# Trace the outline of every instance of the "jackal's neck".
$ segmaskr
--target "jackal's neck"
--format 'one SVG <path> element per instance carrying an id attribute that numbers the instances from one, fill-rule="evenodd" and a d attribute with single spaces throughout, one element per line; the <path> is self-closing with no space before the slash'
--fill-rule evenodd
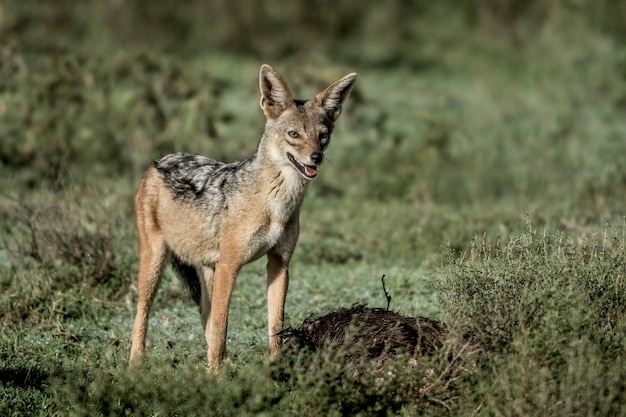
<path id="1" fill-rule="evenodd" d="M 250 169 L 251 167 L 256 174 L 257 182 L 261 188 L 268 188 L 271 190 L 270 194 L 277 193 L 284 193 L 297 195 L 304 194 L 310 181 L 306 179 L 293 168 L 285 155 L 278 158 L 273 155 L 269 155 L 261 149 L 258 149 L 256 153 L 248 160 Z"/>
<path id="2" fill-rule="evenodd" d="M 268 147 L 265 141 L 266 138 L 262 138 L 256 151 L 248 161 L 248 168 L 254 170 L 255 180 L 255 187 L 258 194 L 264 196 L 269 206 L 285 215 L 289 216 L 299 208 L 304 197 L 309 181 L 296 171 L 287 159 L 286 154 L 284 156 L 280 150 L 272 149 Z"/>

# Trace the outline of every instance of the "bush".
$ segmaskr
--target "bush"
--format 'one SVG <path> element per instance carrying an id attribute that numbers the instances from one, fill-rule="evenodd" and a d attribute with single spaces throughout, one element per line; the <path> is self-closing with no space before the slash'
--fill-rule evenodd
<path id="1" fill-rule="evenodd" d="M 100 291 L 104 294 L 114 295 L 126 292 L 131 269 L 130 260 L 126 255 L 133 248 L 123 249 L 122 241 L 128 242 L 128 233 L 133 223 L 120 221 L 120 211 L 113 215 L 110 208 L 92 191 L 73 187 L 51 194 L 42 190 L 39 196 L 30 200 L 19 201 L 4 194 L 2 199 L 4 203 L 0 206 L 3 216 L 1 223 L 0 251 L 8 256 L 7 262 L 0 265 L 3 271 L 0 285 L 6 289 L 2 301 L 7 305 L 2 320 L 48 319 L 52 316 L 69 317 L 80 313 L 84 294 Z"/>
<path id="2" fill-rule="evenodd" d="M 213 82 L 204 73 L 187 71 L 182 65 L 161 56 L 126 50 L 104 57 L 92 54 L 86 59 L 80 53 L 42 55 L 39 60 L 29 60 L 24 49 L 8 49 L 7 60 L 0 63 L 0 70 L 6 74 L 4 100 L 6 106 L 0 131 L 3 140 L 0 146 L 0 165 L 12 169 L 20 169 L 25 183 L 31 186 L 43 180 L 53 183 L 71 173 L 98 170 L 101 174 L 110 175 L 122 173 L 138 177 L 150 161 L 146 157 L 172 152 L 182 141 L 188 150 L 198 149 L 198 144 L 217 135 L 215 130 L 216 116 L 213 100 L 218 91 Z"/>
<path id="3" fill-rule="evenodd" d="M 467 396 L 483 403 L 490 412 L 503 415 L 612 415 L 624 414 L 624 380 L 626 360 L 626 283 L 624 279 L 626 227 L 614 230 L 607 227 L 605 236 L 583 239 L 577 242 L 560 234 L 539 234 L 532 230 L 511 240 L 504 246 L 488 246 L 476 241 L 468 253 L 451 261 L 451 265 L 438 284 L 448 323 L 453 323 L 462 332 L 471 336 L 484 351 L 474 378 L 476 386 Z"/>

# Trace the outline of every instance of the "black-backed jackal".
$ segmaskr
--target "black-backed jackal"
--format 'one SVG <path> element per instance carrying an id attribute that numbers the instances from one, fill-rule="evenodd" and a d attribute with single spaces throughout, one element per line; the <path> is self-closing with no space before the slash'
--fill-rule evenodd
<path id="1" fill-rule="evenodd" d="M 167 155 L 153 163 L 141 181 L 135 197 L 135 209 L 140 241 L 137 312 L 132 332 L 130 363 L 139 363 L 144 352 L 149 313 L 165 264 L 171 262 L 179 276 L 188 286 L 194 299 L 200 306 L 201 319 L 208 348 L 208 365 L 218 371 L 225 354 L 229 303 L 236 277 L 242 266 L 267 254 L 267 292 L 269 344 L 271 357 L 279 353 L 281 340 L 276 334 L 283 328 L 284 307 L 288 284 L 288 267 L 299 235 L 299 209 L 310 180 L 315 178 L 329 143 L 333 125 L 341 113 L 342 105 L 349 95 L 358 75 L 351 73 L 336 81 L 309 101 L 295 100 L 283 78 L 268 65 L 263 65 L 260 70 L 261 107 L 267 119 L 264 131 L 255 153 L 249 159 L 232 163 L 219 162 L 203 156 L 181 153 Z"/>

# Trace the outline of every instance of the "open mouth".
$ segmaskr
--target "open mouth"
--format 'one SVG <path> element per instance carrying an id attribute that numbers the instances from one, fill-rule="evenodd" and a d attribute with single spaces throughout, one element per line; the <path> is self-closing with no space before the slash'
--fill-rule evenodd
<path id="1" fill-rule="evenodd" d="M 315 178 L 317 174 L 317 167 L 303 164 L 296 159 L 293 155 L 288 152 L 287 153 L 288 158 L 293 164 L 306 178 L 311 179 Z"/>

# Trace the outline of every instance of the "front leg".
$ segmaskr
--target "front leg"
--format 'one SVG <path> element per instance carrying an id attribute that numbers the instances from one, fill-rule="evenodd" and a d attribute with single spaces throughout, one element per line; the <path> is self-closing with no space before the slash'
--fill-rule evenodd
<path id="1" fill-rule="evenodd" d="M 279 354 L 281 347 L 281 337 L 276 335 L 283 330 L 284 320 L 284 310 L 289 281 L 289 275 L 288 270 L 291 257 L 295 249 L 299 234 L 299 213 L 297 210 L 288 222 L 286 226 L 282 237 L 279 241 L 277 245 L 268 252 L 267 275 L 268 321 L 268 325 L 270 356 L 273 358 Z"/>
<path id="2" fill-rule="evenodd" d="M 207 355 L 208 365 L 218 374 L 223 360 L 225 356 L 228 321 L 229 305 L 232 292 L 235 280 L 241 266 L 239 263 L 218 261 L 215 268 L 211 293 L 210 312 L 208 319 L 208 326 L 205 331 L 205 335 L 206 339 L 209 343 Z"/>
<path id="3" fill-rule="evenodd" d="M 280 255 L 276 253 L 268 252 L 267 274 L 268 272 L 267 283 L 268 315 L 268 326 L 270 354 L 272 358 L 277 356 L 280 351 L 281 345 L 281 337 L 276 335 L 283 329 L 284 319 L 284 309 L 289 280 L 288 267 L 288 262 Z"/>

